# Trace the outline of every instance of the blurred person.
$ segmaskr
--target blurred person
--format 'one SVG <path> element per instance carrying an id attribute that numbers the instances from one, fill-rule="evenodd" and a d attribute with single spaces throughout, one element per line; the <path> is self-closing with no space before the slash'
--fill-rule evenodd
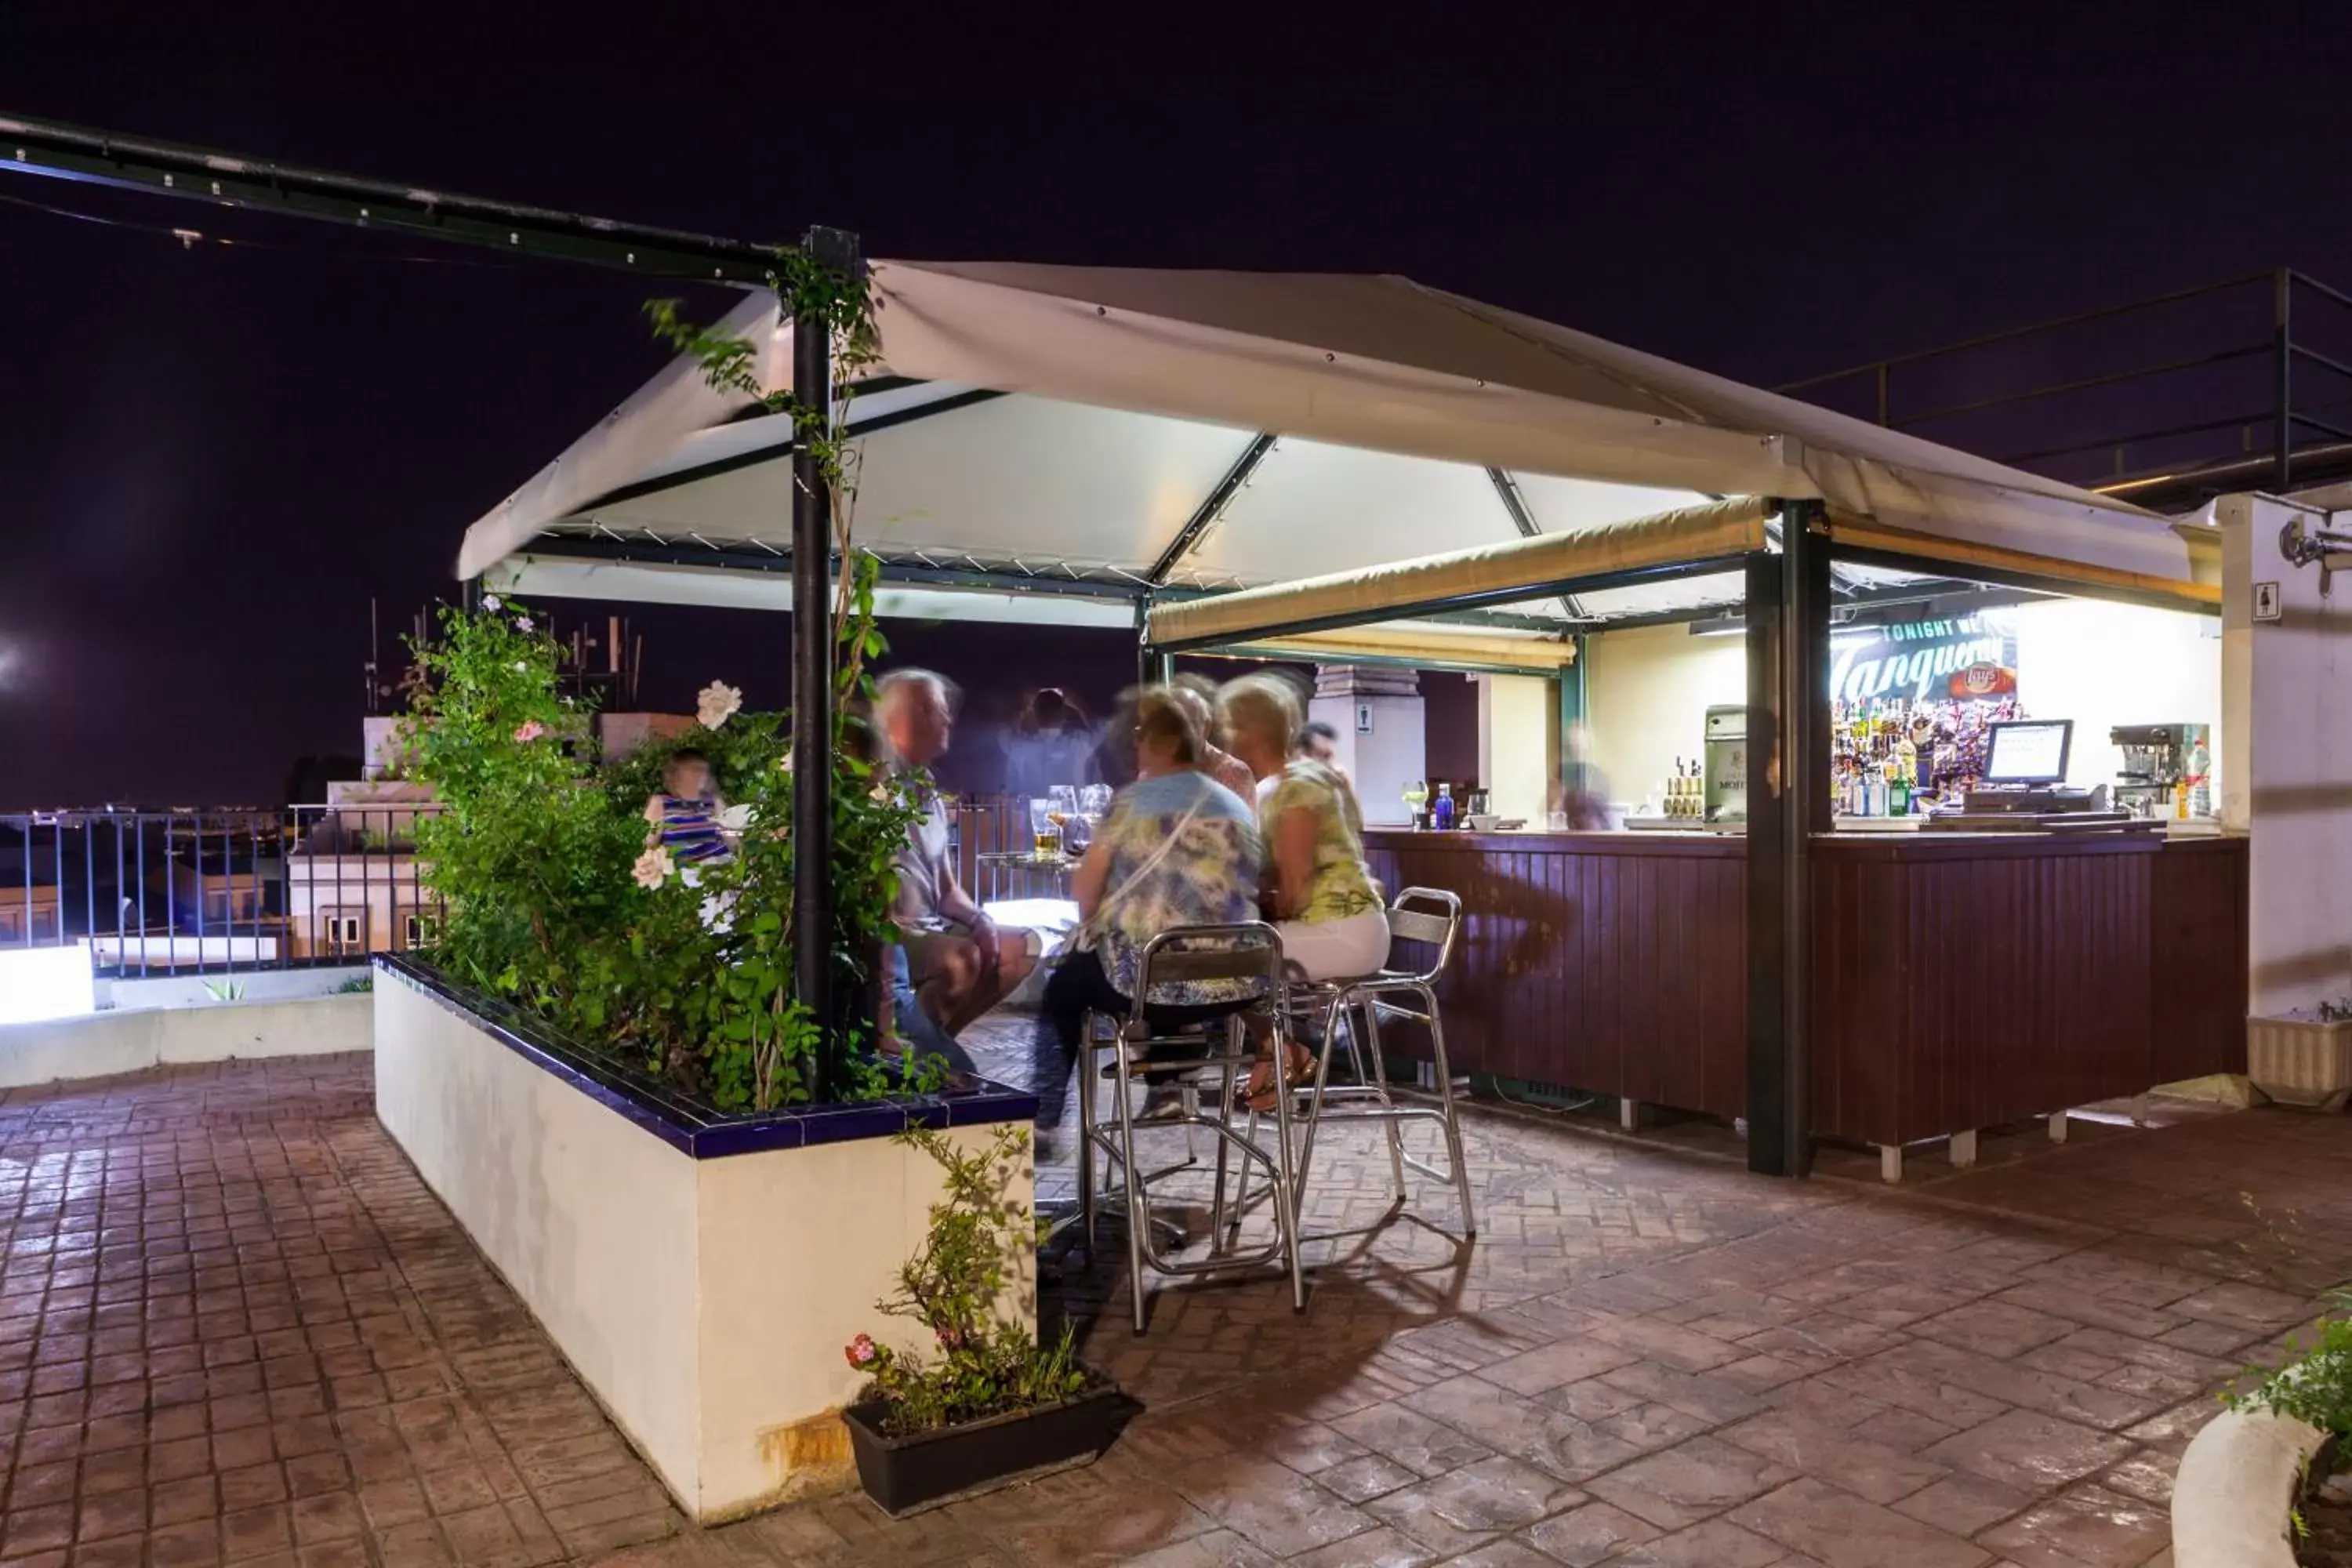
<path id="1" fill-rule="evenodd" d="M 1276 677 L 1253 674 L 1228 683 L 1220 689 L 1220 709 L 1229 743 L 1256 777 L 1267 867 L 1265 901 L 1283 940 L 1286 961 L 1310 980 L 1355 977 L 1377 972 L 1389 958 L 1390 933 L 1381 893 L 1366 863 L 1350 792 L 1329 766 L 1292 752 L 1302 721 L 1301 705 L 1292 685 Z M 1264 1060 L 1251 1080 L 1251 1107 L 1262 1110 L 1273 1109 L 1276 1065 Z M 1295 1083 L 1312 1072 L 1313 1059 L 1294 1042 L 1281 1070 L 1285 1082 Z"/>
<path id="2" fill-rule="evenodd" d="M 1336 776 L 1343 793 L 1343 801 L 1354 830 L 1360 840 L 1364 830 L 1362 813 L 1349 774 L 1337 761 L 1339 733 L 1335 727 L 1322 721 L 1309 721 L 1297 732 L 1295 754 L 1325 766 Z"/>
<path id="3" fill-rule="evenodd" d="M 1141 687 L 1129 687 L 1119 693 L 1109 719 L 1102 728 L 1092 758 L 1097 780 L 1116 789 L 1135 782 L 1137 775 L 1136 741 L 1137 710 Z"/>
<path id="4" fill-rule="evenodd" d="M 1174 697 L 1184 705 L 1201 739 L 1201 770 L 1246 802 L 1255 802 L 1255 782 L 1247 765 L 1216 743 L 1222 731 L 1216 713 L 1214 683 L 1195 673 L 1178 676 L 1171 684 Z"/>
<path id="5" fill-rule="evenodd" d="M 1082 709 L 1060 689 L 1047 686 L 1033 692 L 1017 721 L 1000 737 L 1006 761 L 1005 789 L 1021 800 L 1046 797 L 1054 785 L 1079 787 L 1097 780 L 1093 753 L 1097 740 Z"/>
<path id="6" fill-rule="evenodd" d="M 932 671 L 899 668 L 877 680 L 874 712 L 889 746 L 894 767 L 926 771 L 911 786 L 910 802 L 920 813 L 897 861 L 898 886 L 893 911 L 908 963 L 910 983 L 922 1011 L 949 1036 L 956 1035 L 1013 991 L 1034 967 L 1026 930 L 997 927 L 960 883 L 950 851 L 950 837 L 945 805 L 927 771 L 948 749 L 952 738 L 954 688 Z"/>
<path id="7" fill-rule="evenodd" d="M 734 857 L 720 820 L 728 807 L 716 786 L 712 766 L 707 754 L 693 747 L 680 747 L 663 763 L 663 791 L 648 796 L 642 814 L 649 826 L 646 847 L 667 849 L 675 864 L 690 870 L 702 866 L 728 863 Z"/>
<path id="8" fill-rule="evenodd" d="M 1564 747 L 1561 777 L 1554 788 L 1550 810 L 1565 818 L 1566 828 L 1575 831 L 1604 831 L 1613 825 L 1613 816 L 1607 800 L 1607 780 L 1591 760 L 1591 736 L 1588 727 L 1580 723 L 1570 725 Z"/>
<path id="9" fill-rule="evenodd" d="M 1118 792 L 1073 879 L 1083 922 L 1079 933 L 1048 981 L 1034 1036 L 1032 1090 L 1037 1097 L 1038 1159 L 1050 1163 L 1062 1154 L 1058 1135 L 1067 1082 L 1089 1011 L 1128 1017 L 1139 979 L 1143 950 L 1156 935 L 1181 926 L 1244 923 L 1254 920 L 1264 854 L 1251 805 L 1201 772 L 1202 747 L 1190 705 L 1166 686 L 1138 692 L 1134 730 L 1139 777 Z M 1146 998 L 1148 1022 L 1156 1033 L 1223 1017 L 1257 999 L 1246 983 L 1188 981 L 1166 984 Z M 1167 1102 L 1173 1089 L 1154 1083 L 1146 1113 Z"/>

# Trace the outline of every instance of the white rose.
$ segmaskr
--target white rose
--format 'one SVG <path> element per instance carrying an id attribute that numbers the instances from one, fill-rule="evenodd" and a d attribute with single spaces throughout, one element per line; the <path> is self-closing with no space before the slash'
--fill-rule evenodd
<path id="1" fill-rule="evenodd" d="M 698 694 L 697 720 L 706 728 L 716 730 L 741 708 L 740 689 L 715 680 Z"/>
<path id="2" fill-rule="evenodd" d="M 647 849 L 636 858 L 634 868 L 634 879 L 637 885 L 650 889 L 660 887 L 675 868 L 673 859 L 667 848 L 657 846 Z"/>

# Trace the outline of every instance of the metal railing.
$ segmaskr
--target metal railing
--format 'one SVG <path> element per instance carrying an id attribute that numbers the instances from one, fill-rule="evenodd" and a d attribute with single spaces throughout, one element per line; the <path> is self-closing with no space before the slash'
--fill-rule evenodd
<path id="1" fill-rule="evenodd" d="M 2184 508 L 2231 489 L 2285 490 L 2352 473 L 2352 297 L 2293 268 L 2281 268 L 2015 328 L 1784 384 L 1774 390 L 2158 510 Z"/>
<path id="2" fill-rule="evenodd" d="M 430 946 L 442 917 L 441 900 L 425 883 L 412 839 L 415 818 L 440 808 L 428 801 L 294 805 L 269 810 L 75 811 L 0 814 L 0 950 L 85 944 L 96 973 L 112 977 L 205 974 L 364 963 L 368 952 Z"/>
<path id="3" fill-rule="evenodd" d="M 432 945 L 445 910 L 414 849 L 415 817 L 443 809 L 435 803 L 369 801 L 260 809 L 100 810 L 0 814 L 0 951 L 87 944 L 95 973 L 114 978 L 191 975 L 362 963 L 373 952 L 404 952 Z M 1066 896 L 1067 879 L 1054 868 L 991 858 L 1024 856 L 1034 847 L 1025 802 L 1008 795 L 958 797 L 950 818 L 953 859 L 964 887 L 980 901 Z"/>

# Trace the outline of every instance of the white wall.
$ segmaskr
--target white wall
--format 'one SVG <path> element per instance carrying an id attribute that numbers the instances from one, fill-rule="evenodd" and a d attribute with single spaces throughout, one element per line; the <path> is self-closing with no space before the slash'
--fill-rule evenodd
<path id="1" fill-rule="evenodd" d="M 394 975 L 380 974 L 375 994 L 378 1118 L 691 1516 L 706 1523 L 849 1481 L 851 1458 L 838 1414 L 863 1382 L 841 1352 L 856 1331 L 927 1352 L 920 1328 L 874 1310 L 921 1239 L 943 1184 L 925 1153 L 878 1138 L 698 1161 L 478 1028 L 470 1019 Z M 992 1142 L 995 1129 L 979 1125 L 949 1134 L 967 1154 Z M 1034 1293 L 1027 1281 L 1007 1309 L 1034 1327 Z M 1026 1209 L 1033 1197 L 1024 1175 L 1009 1196 Z"/>
<path id="2" fill-rule="evenodd" d="M 2178 721 L 2210 725 L 2217 789 L 2221 785 L 2222 648 L 2218 620 L 2208 617 L 2084 599 L 2022 604 L 2010 612 L 2017 626 L 2020 701 L 2031 718 L 2074 720 L 2068 783 L 2084 788 L 2114 782 L 2123 759 L 2107 737 L 2116 725 Z"/>
<path id="3" fill-rule="evenodd" d="M 2222 801 L 2225 823 L 2250 832 L 2251 1003 L 2255 1016 L 2272 1015 L 2352 993 L 2352 730 L 2346 725 L 2347 692 L 2352 686 L 2352 584 L 2339 575 L 2332 596 L 2321 596 L 2319 567 L 2294 567 L 2279 554 L 2279 535 L 2296 509 L 2270 500 L 2232 496 L 2217 504 L 2216 516 L 2223 530 L 2224 635 L 2230 668 L 2225 740 L 2229 773 Z M 2253 623 L 2250 605 L 2256 582 L 2279 584 L 2283 615 L 2276 622 Z M 2352 493 L 2322 492 L 2315 500 L 2333 506 L 2352 505 Z"/>
<path id="4" fill-rule="evenodd" d="M 1677 756 L 1688 763 L 1703 759 L 1705 710 L 1711 705 L 1745 705 L 1747 699 L 1746 643 L 1740 636 L 1697 637 L 1680 626 L 1604 633 L 1588 638 L 1586 689 L 1593 762 L 1606 779 L 1610 798 L 1638 805 L 1671 773 Z"/>
<path id="5" fill-rule="evenodd" d="M 1477 678 L 1480 736 L 1480 779 L 1491 795 L 1491 811 L 1501 817 L 1524 819 L 1532 826 L 1543 826 L 1549 808 L 1551 782 L 1557 770 L 1558 711 L 1554 683 L 1540 677 L 1481 676 Z"/>
<path id="6" fill-rule="evenodd" d="M 139 1071 L 164 1064 L 338 1053 L 372 1049 L 373 1030 L 371 996 L 357 994 L 293 1000 L 221 1003 L 194 1006 L 122 1008 L 35 1022 L 0 1025 L 0 1089 Z"/>

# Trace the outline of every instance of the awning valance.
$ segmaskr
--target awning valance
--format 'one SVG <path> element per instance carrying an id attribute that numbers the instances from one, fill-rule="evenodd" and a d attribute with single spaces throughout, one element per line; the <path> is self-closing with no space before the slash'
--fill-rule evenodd
<path id="1" fill-rule="evenodd" d="M 1842 558 L 1854 558 L 1900 570 L 1937 569 L 1954 576 L 2077 595 L 2144 603 L 2157 607 L 2210 614 L 2221 605 L 2221 587 L 2198 569 L 2200 552 L 2185 540 L 2189 575 L 2174 575 L 2136 572 L 2081 560 L 2009 548 L 1972 540 L 1889 527 L 1868 519 L 1832 509 L 1829 515 L 1830 535 Z"/>
<path id="2" fill-rule="evenodd" d="M 1153 607 L 1148 618 L 1147 639 L 1156 649 L 1172 650 L 1294 638 L 1299 634 L 1405 619 L 1444 609 L 1486 607 L 1553 595 L 1723 571 L 1728 563 L 1764 548 L 1772 502 L 1756 498 L 1738 498 L 1588 528 L 1399 562 Z"/>

